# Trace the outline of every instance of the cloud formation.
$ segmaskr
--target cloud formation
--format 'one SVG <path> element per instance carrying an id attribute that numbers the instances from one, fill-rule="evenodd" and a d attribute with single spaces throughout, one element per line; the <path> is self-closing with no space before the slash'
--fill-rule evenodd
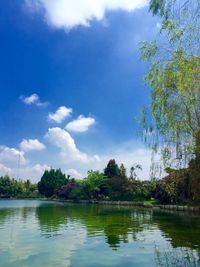
<path id="1" fill-rule="evenodd" d="M 20 150 L 25 152 L 32 151 L 40 151 L 44 149 L 45 149 L 45 145 L 40 142 L 39 140 L 35 139 L 23 139 L 21 143 L 20 144 Z"/>
<path id="2" fill-rule="evenodd" d="M 56 128 L 49 128 L 46 137 L 49 141 L 52 144 L 60 149 L 60 154 L 62 158 L 65 162 L 71 162 L 75 161 L 85 163 L 89 163 L 94 161 L 98 161 L 100 159 L 96 155 L 92 157 L 88 156 L 87 154 L 80 151 L 77 147 L 74 140 L 69 133 L 65 130 L 58 127 L 54 127 Z"/>
<path id="3" fill-rule="evenodd" d="M 123 163 L 127 170 L 127 175 L 130 175 L 130 169 L 134 164 L 138 164 L 142 165 L 142 171 L 139 170 L 137 173 L 140 180 L 141 179 L 142 180 L 149 179 L 150 175 L 151 157 L 151 151 L 145 148 L 136 148 L 134 144 L 134 147 L 130 141 L 130 147 L 128 148 L 122 144 L 117 148 L 118 147 L 111 148 L 106 152 L 102 154 L 100 154 L 99 159 L 98 161 L 95 161 L 90 164 L 86 166 L 79 164 L 73 166 L 76 170 L 82 174 L 82 177 L 84 177 L 89 169 L 103 171 L 110 159 L 115 159 L 119 166 L 122 162 Z"/>
<path id="4" fill-rule="evenodd" d="M 56 28 L 72 29 L 72 28 L 80 25 L 85 26 L 89 26 L 92 20 L 100 21 L 104 18 L 106 11 L 118 10 L 133 11 L 138 8 L 142 8 L 148 4 L 148 0 L 25 0 L 26 5 L 31 11 L 38 12 L 42 12 L 44 16 L 47 23 L 52 26 Z"/>
<path id="5" fill-rule="evenodd" d="M 82 132 L 86 132 L 89 128 L 91 126 L 95 123 L 95 119 L 91 117 L 85 117 L 82 115 L 80 115 L 77 119 L 70 122 L 66 125 L 66 129 L 69 131 L 73 132 L 77 132 L 81 133 Z"/>
<path id="6" fill-rule="evenodd" d="M 8 175 L 13 178 L 18 179 L 24 179 L 22 180 L 31 179 L 33 183 L 34 182 L 38 182 L 42 176 L 45 170 L 49 170 L 50 168 L 48 165 L 44 164 L 45 165 L 37 164 L 36 164 L 32 166 L 24 166 L 12 168 L 8 168 L 8 167 L 2 164 L 0 164 L 0 176 L 3 175 Z"/>
<path id="7" fill-rule="evenodd" d="M 73 178 L 79 179 L 84 177 L 83 176 L 83 175 L 75 169 L 69 169 L 64 172 L 66 173 L 64 174 L 69 175 Z"/>
<path id="8" fill-rule="evenodd" d="M 48 165 L 44 164 L 36 164 L 32 166 L 27 166 L 23 167 L 18 170 L 19 169 L 12 169 L 10 173 L 12 177 L 17 178 L 20 177 L 20 179 L 30 179 L 34 182 L 38 182 L 42 176 L 45 170 L 49 170 L 51 168 Z M 17 176 L 18 174 L 18 177 Z"/>
<path id="9" fill-rule="evenodd" d="M 5 163 L 11 165 L 16 165 L 20 163 L 20 164 L 24 165 L 28 163 L 24 156 L 24 152 L 22 151 L 20 151 L 14 148 L 10 148 L 5 146 L 0 146 L 0 163 Z"/>
<path id="10" fill-rule="evenodd" d="M 11 169 L 0 163 L 0 176 L 7 175 L 9 175 L 11 171 Z"/>
<path id="11" fill-rule="evenodd" d="M 31 105 L 42 106 L 46 106 L 50 103 L 46 102 L 41 102 L 41 101 L 38 95 L 37 94 L 33 94 L 29 96 L 20 96 L 21 101 L 25 103 L 27 105 Z"/>
<path id="12" fill-rule="evenodd" d="M 58 108 L 55 113 L 49 113 L 48 118 L 49 121 L 56 123 L 60 123 L 64 121 L 72 112 L 72 109 L 70 108 L 64 107 L 66 106 L 62 106 Z"/>

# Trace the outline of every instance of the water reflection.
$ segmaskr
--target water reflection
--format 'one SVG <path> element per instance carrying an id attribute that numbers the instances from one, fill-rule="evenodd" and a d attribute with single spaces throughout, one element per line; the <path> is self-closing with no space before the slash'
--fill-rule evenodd
<path id="1" fill-rule="evenodd" d="M 169 248 L 167 251 L 161 252 L 156 247 L 155 253 L 157 266 L 162 267 L 192 267 L 199 267 L 200 265 L 200 260 L 197 251 L 187 248 L 179 248 L 175 249 Z"/>
<path id="2" fill-rule="evenodd" d="M 41 232 L 44 236 L 49 237 L 51 237 L 59 234 L 59 230 L 60 231 L 62 227 L 67 227 L 67 223 L 68 221 L 69 215 L 67 211 L 63 205 L 57 205 L 54 203 L 47 205 L 42 205 L 36 208 L 36 217 L 38 220 L 40 227 Z"/>
<path id="3" fill-rule="evenodd" d="M 0 257 L 2 266 L 42 266 L 46 264 L 48 266 L 88 266 L 136 266 L 140 267 L 151 266 L 200 266 L 198 261 L 200 253 L 200 217 L 174 214 L 156 211 L 123 207 L 86 205 L 73 205 L 61 203 L 49 202 L 28 202 L 19 201 L 17 206 L 15 201 L 12 208 L 12 203 L 4 205 L 0 201 Z M 105 260 L 102 263 L 102 255 Z"/>
<path id="4" fill-rule="evenodd" d="M 137 240 L 137 234 L 145 229 L 151 228 L 152 215 L 150 210 L 134 210 L 126 208 L 109 207 L 88 205 L 90 206 L 82 205 L 61 205 L 52 204 L 48 206 L 40 206 L 36 208 L 36 215 L 38 219 L 40 226 L 41 231 L 44 236 L 50 237 L 58 234 L 62 229 L 67 228 L 69 222 L 71 224 L 77 222 L 86 228 L 88 237 L 97 236 L 105 236 L 106 241 L 112 249 L 117 249 L 120 245 L 120 243 L 128 243 L 128 236 L 131 235 L 133 240 Z"/>
<path id="5" fill-rule="evenodd" d="M 200 216 L 193 214 L 182 213 L 165 211 L 159 212 L 154 211 L 153 215 L 153 219 L 159 229 L 163 232 L 165 236 L 169 238 L 171 242 L 171 244 L 174 248 L 181 247 L 188 247 L 193 249 L 200 248 Z"/>

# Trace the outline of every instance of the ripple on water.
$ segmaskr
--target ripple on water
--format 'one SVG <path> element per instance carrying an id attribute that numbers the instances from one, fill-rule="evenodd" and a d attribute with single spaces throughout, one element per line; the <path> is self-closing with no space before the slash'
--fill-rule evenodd
<path id="1" fill-rule="evenodd" d="M 25 201 L 13 201 L 9 202 L 0 202 L 0 257 L 1 261 L 0 266 L 13 266 L 17 267 L 26 266 L 32 267 L 37 266 L 71 266 L 69 267 L 112 266 L 120 267 L 129 266 L 139 267 L 170 266 L 200 266 L 198 265 L 188 265 L 192 260 L 196 263 L 198 260 L 200 248 L 200 219 L 198 216 L 194 218 L 186 218 L 171 214 L 155 213 L 149 210 L 144 210 L 125 207 L 121 208 L 117 207 L 85 205 L 66 205 L 53 202 Z M 170 264 L 174 264 L 178 263 L 180 265 L 167 265 L 167 259 Z M 189 225 L 193 226 L 192 231 Z"/>

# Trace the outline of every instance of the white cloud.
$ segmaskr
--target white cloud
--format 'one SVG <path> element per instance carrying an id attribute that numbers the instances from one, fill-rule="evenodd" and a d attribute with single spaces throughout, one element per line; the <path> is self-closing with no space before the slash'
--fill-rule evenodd
<path id="1" fill-rule="evenodd" d="M 57 127 L 55 128 L 50 128 L 47 133 L 46 136 L 52 144 L 60 149 L 60 155 L 62 159 L 62 164 L 70 164 L 70 169 L 64 172 L 70 174 L 76 178 L 82 178 L 87 175 L 87 171 L 91 169 L 103 171 L 107 164 L 110 159 L 114 158 L 119 165 L 123 163 L 127 169 L 127 173 L 130 174 L 130 168 L 135 164 L 142 164 L 142 171 L 138 171 L 138 175 L 140 179 L 145 180 L 150 178 L 150 171 L 152 154 L 150 150 L 143 147 L 142 145 L 135 141 L 131 141 L 126 143 L 117 145 L 109 148 L 109 152 L 102 153 L 100 156 L 95 155 L 91 156 L 79 150 L 76 145 L 74 140 L 71 136 L 66 130 Z"/>
<path id="2" fill-rule="evenodd" d="M 83 175 L 75 169 L 69 169 L 64 172 L 66 173 L 64 174 L 69 175 L 73 178 L 77 178 L 78 179 L 83 178 Z"/>
<path id="3" fill-rule="evenodd" d="M 88 163 L 96 161 L 100 160 L 99 159 L 96 155 L 92 157 L 88 156 L 87 154 L 82 152 L 77 148 L 74 140 L 69 133 L 65 130 L 58 127 L 54 127 L 56 128 L 50 128 L 47 133 L 46 137 L 50 142 L 51 143 L 60 149 L 60 154 L 62 158 L 65 162 L 71 162 L 75 161 L 84 163 Z"/>
<path id="4" fill-rule="evenodd" d="M 50 168 L 49 166 L 45 164 L 44 165 L 38 164 L 34 164 L 36 165 L 23 167 L 19 169 L 17 169 L 15 168 L 11 170 L 10 175 L 16 179 L 20 177 L 20 179 L 30 179 L 34 182 L 38 182 L 42 176 L 45 170 L 49 170 Z"/>
<path id="5" fill-rule="evenodd" d="M 33 94 L 29 96 L 20 96 L 21 101 L 28 105 L 44 106 L 46 106 L 50 103 L 46 102 L 41 102 L 39 96 L 37 94 Z"/>
<path id="6" fill-rule="evenodd" d="M 18 178 L 23 179 L 30 179 L 35 182 L 38 182 L 46 169 L 50 169 L 51 168 L 47 165 L 36 164 L 32 166 L 28 164 L 29 162 L 24 156 L 24 151 L 20 151 L 14 148 L 10 148 L 5 146 L 0 146 L 0 175 L 8 175 L 13 178 L 18 179 Z"/>
<path id="7" fill-rule="evenodd" d="M 32 166 L 17 167 L 9 168 L 2 164 L 0 164 L 0 176 L 7 175 L 8 175 L 12 178 L 19 179 L 19 178 L 23 180 L 30 179 L 33 181 L 31 182 L 38 182 L 42 176 L 45 170 L 49 170 L 50 168 L 48 165 L 44 164 L 45 165 L 37 164 L 36 164 Z"/>
<path id="8" fill-rule="evenodd" d="M 149 179 L 151 160 L 151 151 L 143 147 L 134 141 L 131 141 L 123 144 L 119 144 L 113 147 L 108 147 L 106 151 L 99 156 L 95 155 L 90 155 L 81 151 L 78 149 L 74 140 L 66 130 L 57 127 L 55 128 L 50 128 L 47 133 L 46 136 L 50 143 L 59 148 L 59 153 L 60 157 L 56 156 L 54 152 L 47 157 L 51 160 L 46 164 L 39 164 L 33 165 L 26 160 L 24 156 L 24 151 L 16 150 L 18 149 L 0 146 L 0 175 L 4 175 L 7 174 L 15 178 L 28 179 L 28 178 L 36 182 L 40 179 L 45 169 L 49 169 L 51 164 L 55 168 L 61 168 L 65 173 L 70 175 L 75 178 L 81 178 L 85 177 L 89 169 L 103 171 L 110 159 L 114 158 L 119 165 L 123 163 L 127 169 L 127 173 L 130 174 L 130 169 L 133 164 L 141 164 L 143 169 L 142 171 L 138 171 L 138 175 L 141 180 Z M 159 155 L 155 159 L 155 163 L 159 163 L 160 161 Z M 66 164 L 70 167 L 66 171 Z M 162 176 L 165 175 L 163 171 Z"/>
<path id="9" fill-rule="evenodd" d="M 21 143 L 20 144 L 20 149 L 25 152 L 32 151 L 34 150 L 39 151 L 45 149 L 45 145 L 41 143 L 41 142 L 36 139 L 23 139 Z"/>
<path id="10" fill-rule="evenodd" d="M 84 132 L 88 130 L 90 126 L 91 126 L 95 123 L 95 119 L 91 117 L 85 117 L 82 115 L 80 115 L 77 119 L 70 122 L 66 125 L 66 129 L 69 131 L 76 132 Z"/>
<path id="11" fill-rule="evenodd" d="M 145 148 L 136 148 L 138 149 L 133 148 L 132 150 L 130 149 L 123 149 L 123 148 L 113 153 L 113 156 L 119 164 L 123 163 L 126 167 L 127 168 L 127 172 L 129 175 L 130 169 L 134 164 L 140 164 L 142 167 L 142 171 L 138 171 L 138 177 L 143 180 L 145 179 L 149 179 L 150 175 L 151 157 L 151 151 Z M 106 156 L 107 160 L 111 158 L 110 157 Z"/>
<path id="12" fill-rule="evenodd" d="M 133 165 L 137 163 L 142 165 L 142 171 L 137 172 L 139 179 L 144 180 L 149 179 L 150 177 L 151 156 L 151 152 L 147 149 L 143 148 L 137 148 L 129 149 L 119 148 L 121 149 L 112 150 L 108 153 L 107 153 L 100 155 L 99 160 L 94 162 L 88 166 L 84 166 L 80 164 L 79 164 L 72 166 L 84 175 L 82 177 L 88 173 L 86 172 L 90 169 L 103 171 L 110 159 L 115 159 L 119 166 L 122 162 L 123 163 L 127 170 L 127 174 L 129 175 L 130 173 L 130 169 Z"/>
<path id="13" fill-rule="evenodd" d="M 11 171 L 11 169 L 2 164 L 0 164 L 0 176 L 9 175 Z"/>
<path id="14" fill-rule="evenodd" d="M 122 162 L 123 163 L 127 170 L 127 174 L 130 175 L 130 168 L 135 164 L 141 164 L 142 166 L 142 171 L 138 170 L 137 172 L 139 179 L 144 180 L 149 179 L 150 177 L 151 156 L 151 152 L 147 149 L 143 148 L 138 148 L 138 149 L 133 147 L 133 149 L 128 149 L 128 150 L 123 148 L 119 150 L 117 149 L 111 150 L 110 153 L 101 154 L 98 158 L 98 160 L 87 163 L 89 164 L 84 164 L 81 162 L 76 162 L 70 163 L 70 166 L 81 174 L 80 178 L 86 177 L 88 170 L 98 170 L 103 171 L 109 161 L 109 160 L 114 158 L 118 164 L 119 166 Z M 74 174 L 75 179 L 80 177 L 76 176 L 75 177 L 75 172 Z"/>
<path id="15" fill-rule="evenodd" d="M 29 162 L 24 158 L 24 152 L 22 151 L 20 151 L 14 148 L 10 148 L 5 146 L 0 146 L 0 163 L 15 164 L 13 165 L 21 164 L 23 165 Z"/>
<path id="16" fill-rule="evenodd" d="M 101 21 L 105 16 L 106 11 L 117 10 L 133 11 L 138 8 L 141 8 L 147 5 L 149 1 L 147 0 L 25 0 L 27 7 L 32 11 L 37 12 L 41 12 L 43 13 L 48 24 L 58 28 L 70 29 L 79 25 L 85 26 L 89 26 L 92 20 L 96 20 Z"/>
<path id="17" fill-rule="evenodd" d="M 25 97 L 23 99 L 24 103 L 28 105 L 36 103 L 39 99 L 38 95 L 36 94 L 32 94 L 31 96 Z"/>
<path id="18" fill-rule="evenodd" d="M 64 107 L 66 106 L 62 106 L 60 107 L 59 107 L 55 113 L 49 113 L 48 117 L 49 121 L 56 122 L 56 123 L 60 123 L 64 120 L 72 113 L 72 109 L 70 108 Z"/>

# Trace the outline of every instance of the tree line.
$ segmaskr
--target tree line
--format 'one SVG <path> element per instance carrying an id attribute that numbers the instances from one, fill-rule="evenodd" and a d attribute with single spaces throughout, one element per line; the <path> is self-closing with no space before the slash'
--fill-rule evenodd
<path id="1" fill-rule="evenodd" d="M 150 11 L 154 15 L 159 17 L 160 23 L 160 32 L 158 38 L 151 42 L 142 42 L 140 47 L 142 59 L 148 62 L 149 66 L 149 70 L 144 80 L 151 86 L 151 106 L 145 108 L 142 115 L 142 127 L 143 139 L 152 149 L 156 153 L 161 153 L 163 159 L 162 163 L 168 175 L 162 179 L 147 181 L 143 181 L 136 179 L 135 170 L 140 168 L 137 164 L 131 169 L 132 173 L 129 177 L 123 165 L 119 167 L 114 160 L 110 160 L 104 171 L 105 172 L 89 171 L 87 177 L 82 180 L 76 180 L 66 176 L 59 170 L 52 169 L 44 173 L 38 185 L 31 185 L 35 188 L 38 188 L 39 193 L 47 197 L 55 196 L 70 199 L 94 199 L 131 200 L 149 199 L 153 198 L 163 203 L 200 203 L 200 74 L 200 0 L 150 0 Z M 36 191 L 26 188 L 25 182 L 16 181 L 7 177 L 0 177 L 0 193 L 3 197 L 10 193 L 11 196 L 31 194 Z M 153 166 L 158 169 L 155 163 Z"/>
<path id="2" fill-rule="evenodd" d="M 136 170 L 142 167 L 139 165 L 134 165 L 131 169 L 129 177 L 125 168 L 123 164 L 119 166 L 113 158 L 108 163 L 103 172 L 97 171 L 88 171 L 87 177 L 83 179 L 75 179 L 62 173 L 60 169 L 54 170 L 56 169 L 46 170 L 41 178 L 40 182 L 38 184 L 38 189 L 41 194 L 47 197 L 55 197 L 67 199 L 78 200 L 89 200 L 93 199 L 102 200 L 142 200 L 151 198 L 150 193 L 153 183 L 152 181 L 140 181 L 137 176 Z"/>
<path id="3" fill-rule="evenodd" d="M 163 179 L 140 180 L 136 174 L 136 169 L 140 169 L 141 165 L 134 165 L 131 169 L 130 175 L 127 175 L 127 171 L 123 164 L 119 166 L 113 158 L 108 163 L 103 172 L 95 171 L 89 171 L 87 177 L 81 180 L 77 180 L 73 178 L 68 177 L 59 170 L 55 170 L 53 169 L 45 171 L 38 185 L 38 189 L 41 194 L 47 197 L 55 197 L 74 200 L 110 200 L 133 201 L 151 201 L 152 203 L 173 204 L 181 203 L 182 204 L 200 204 L 199 184 L 197 179 L 195 179 L 195 169 L 192 165 L 193 161 L 190 165 L 190 169 L 177 170 L 169 168 L 166 169 L 167 175 Z M 191 180 L 190 172 L 194 173 L 194 178 Z"/>
<path id="4" fill-rule="evenodd" d="M 22 198 L 38 198 L 39 196 L 38 191 L 37 184 L 34 184 L 29 180 L 24 181 L 20 180 L 13 179 L 6 175 L 7 176 L 1 176 L 0 179 L 0 198 L 9 198 L 13 197 Z"/>
<path id="5" fill-rule="evenodd" d="M 31 183 L 30 180 L 23 181 L 19 181 L 6 176 L 0 177 L 0 198 L 40 198 L 44 197 L 49 199 L 54 198 L 76 201 L 83 200 L 93 200 L 140 201 L 150 201 L 151 203 L 174 204 L 180 203 L 183 204 L 200 204 L 199 184 L 197 179 L 195 179 L 195 168 L 193 170 L 192 161 L 189 168 L 178 170 L 167 168 L 168 175 L 161 179 L 142 180 L 138 178 L 136 171 L 137 169 L 141 169 L 141 166 L 136 164 L 130 169 L 130 175 L 127 175 L 127 171 L 123 164 L 119 166 L 113 158 L 108 163 L 103 172 L 90 170 L 84 179 L 75 179 L 64 173 L 59 169 L 51 169 L 44 172 L 39 182 L 36 184 Z M 190 174 L 193 171 L 194 179 L 191 179 Z"/>

